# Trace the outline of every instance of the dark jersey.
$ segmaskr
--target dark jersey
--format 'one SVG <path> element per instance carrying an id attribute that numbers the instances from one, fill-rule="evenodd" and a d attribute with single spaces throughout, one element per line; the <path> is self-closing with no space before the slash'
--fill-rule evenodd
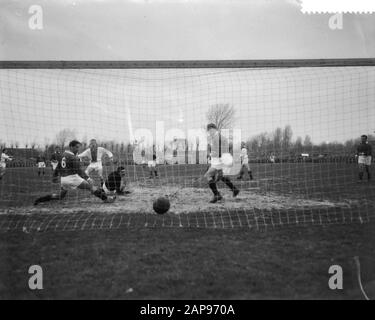
<path id="1" fill-rule="evenodd" d="M 56 162 L 60 162 L 62 158 L 62 154 L 59 152 L 54 152 L 51 156 L 50 160 Z"/>
<path id="2" fill-rule="evenodd" d="M 370 144 L 366 143 L 362 143 L 358 145 L 357 150 L 357 155 L 362 156 L 372 156 L 372 148 Z"/>
<path id="3" fill-rule="evenodd" d="M 116 171 L 113 172 L 109 174 L 105 183 L 105 187 L 106 186 L 108 190 L 113 191 L 115 190 L 119 192 L 120 190 L 121 192 L 121 183 L 122 179 L 120 173 Z"/>
<path id="4" fill-rule="evenodd" d="M 42 156 L 38 156 L 36 160 L 37 163 L 41 162 L 45 162 L 45 158 Z"/>
<path id="5" fill-rule="evenodd" d="M 62 156 L 55 171 L 55 175 L 59 174 L 59 175 L 63 177 L 77 174 L 83 178 L 87 179 L 87 175 L 84 172 L 81 167 L 81 162 L 79 158 L 71 152 L 69 151 L 65 151 Z"/>

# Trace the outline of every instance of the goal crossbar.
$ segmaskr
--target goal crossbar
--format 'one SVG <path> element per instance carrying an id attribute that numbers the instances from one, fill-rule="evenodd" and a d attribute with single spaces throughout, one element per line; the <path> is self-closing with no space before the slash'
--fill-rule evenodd
<path id="1" fill-rule="evenodd" d="M 0 69 L 165 69 L 188 68 L 287 68 L 310 67 L 345 67 L 375 66 L 375 58 L 369 58 L 357 59 L 290 59 L 282 60 L 278 59 L 272 60 L 158 60 L 115 61 L 0 61 Z"/>

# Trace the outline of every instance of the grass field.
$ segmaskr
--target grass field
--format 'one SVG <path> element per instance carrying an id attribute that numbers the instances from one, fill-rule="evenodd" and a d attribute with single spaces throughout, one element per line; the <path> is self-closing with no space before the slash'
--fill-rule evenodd
<path id="1" fill-rule="evenodd" d="M 308 299 L 363 299 L 356 277 L 355 255 L 360 258 L 362 282 L 368 295 L 375 298 L 375 237 L 374 232 L 375 184 L 364 182 L 359 185 L 356 181 L 356 166 L 352 164 L 328 163 L 306 163 L 260 164 L 252 166 L 255 181 L 236 182 L 241 189 L 240 198 L 234 200 L 221 184 L 225 201 L 215 206 L 207 203 L 211 195 L 200 177 L 206 166 L 179 165 L 159 167 L 160 179 L 148 180 L 148 168 L 128 167 L 128 182 L 132 195 L 120 198 L 113 204 L 105 206 L 89 195 L 72 192 L 66 201 L 32 207 L 33 200 L 38 196 L 59 188 L 50 182 L 50 173 L 40 179 L 35 168 L 9 169 L 0 186 L 0 298 L 103 298 L 126 299 Z M 28 290 L 28 267 L 34 264 L 42 265 L 44 273 L 44 289 L 38 292 Z M 333 291 L 328 288 L 328 268 L 335 263 L 341 265 L 344 271 L 344 289 Z M 154 197 L 171 194 L 171 211 L 162 217 L 152 213 L 151 207 Z"/>

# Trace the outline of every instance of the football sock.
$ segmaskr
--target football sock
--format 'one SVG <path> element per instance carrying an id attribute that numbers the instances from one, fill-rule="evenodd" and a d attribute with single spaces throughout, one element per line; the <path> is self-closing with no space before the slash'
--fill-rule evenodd
<path id="1" fill-rule="evenodd" d="M 222 177 L 222 181 L 233 191 L 236 189 L 232 182 L 231 182 L 229 178 L 225 177 Z"/>
<path id="2" fill-rule="evenodd" d="M 216 183 L 214 182 L 210 182 L 209 185 L 209 187 L 212 191 L 215 196 L 218 196 L 219 194 L 218 190 L 217 189 Z"/>
<path id="3" fill-rule="evenodd" d="M 59 196 L 51 194 L 48 195 L 44 196 L 43 196 L 35 200 L 34 204 L 42 203 L 43 202 L 47 202 L 53 200 L 59 200 Z"/>
<path id="4" fill-rule="evenodd" d="M 251 180 L 253 180 L 252 171 L 249 171 L 249 175 Z"/>
<path id="5" fill-rule="evenodd" d="M 363 172 L 360 172 L 359 175 L 359 179 L 362 180 L 363 178 Z"/>

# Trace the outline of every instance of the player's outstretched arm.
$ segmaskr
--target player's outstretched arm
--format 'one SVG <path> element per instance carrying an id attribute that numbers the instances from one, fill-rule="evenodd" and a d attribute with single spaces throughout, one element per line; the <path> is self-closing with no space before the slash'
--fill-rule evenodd
<path id="1" fill-rule="evenodd" d="M 77 157 L 81 159 L 83 158 L 87 158 L 89 157 L 90 149 L 87 149 L 81 153 L 76 156 L 79 156 Z"/>

